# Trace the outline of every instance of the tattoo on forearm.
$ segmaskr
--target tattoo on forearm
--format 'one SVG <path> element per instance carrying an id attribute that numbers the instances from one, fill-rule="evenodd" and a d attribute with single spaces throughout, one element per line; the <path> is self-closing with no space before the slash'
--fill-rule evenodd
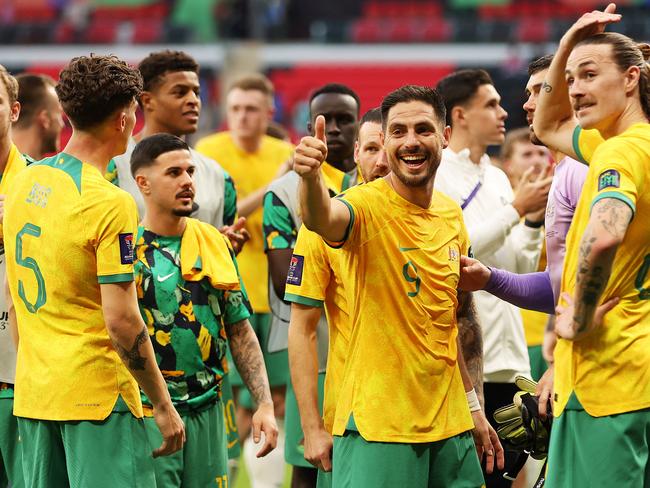
<path id="1" fill-rule="evenodd" d="M 270 389 L 267 374 L 261 349 L 258 341 L 252 328 L 247 319 L 236 323 L 226 325 L 226 329 L 228 336 L 232 355 L 238 371 L 256 403 L 258 404 L 271 401 Z"/>
<path id="2" fill-rule="evenodd" d="M 146 364 L 146 358 L 141 355 L 140 346 L 148 340 L 148 333 L 146 325 L 139 334 L 135 338 L 133 346 L 128 350 L 113 340 L 114 347 L 129 369 L 134 370 L 145 370 Z"/>
<path id="3" fill-rule="evenodd" d="M 550 93 L 552 90 L 553 89 L 552 86 L 545 81 L 544 81 L 542 85 L 542 91 L 543 89 L 546 93 Z"/>
<path id="4" fill-rule="evenodd" d="M 585 230 L 579 249 L 579 255 L 578 270 L 576 279 L 577 301 L 574 306 L 574 315 L 573 320 L 578 328 L 577 332 L 585 332 L 593 318 L 601 297 L 609 280 L 616 249 L 610 249 L 597 255 L 592 254 L 594 244 L 597 240 L 594 227 L 599 225 L 608 233 L 619 240 L 624 236 L 632 214 L 631 210 L 625 203 L 615 199 L 604 199 L 596 204 L 592 211 L 592 219 Z"/>
<path id="5" fill-rule="evenodd" d="M 457 318 L 460 342 L 467 369 L 477 394 L 482 397 L 483 387 L 483 344 L 482 331 L 476 315 L 476 310 L 473 301 L 471 293 L 467 292 L 458 292 L 459 303 L 457 313 Z"/>

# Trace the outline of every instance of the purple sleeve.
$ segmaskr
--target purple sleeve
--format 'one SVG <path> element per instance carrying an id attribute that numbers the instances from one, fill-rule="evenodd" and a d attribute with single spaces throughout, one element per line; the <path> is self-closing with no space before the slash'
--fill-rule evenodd
<path id="1" fill-rule="evenodd" d="M 523 274 L 518 274 L 495 268 L 491 268 L 491 274 L 484 290 L 493 295 L 518 307 L 550 314 L 555 314 L 555 302 L 549 274 L 548 271 Z"/>

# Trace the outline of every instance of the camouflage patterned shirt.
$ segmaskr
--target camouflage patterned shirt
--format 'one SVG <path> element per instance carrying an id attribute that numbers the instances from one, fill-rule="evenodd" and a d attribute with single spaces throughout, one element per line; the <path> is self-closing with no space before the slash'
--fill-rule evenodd
<path id="1" fill-rule="evenodd" d="M 243 285 L 241 290 L 231 291 L 214 289 L 206 279 L 199 281 L 185 281 L 181 275 L 180 260 L 181 236 L 159 236 L 139 226 L 136 248 L 137 260 L 135 264 L 136 284 L 140 311 L 149 331 L 158 365 L 167 383 L 172 400 L 177 408 L 195 408 L 217 399 L 220 395 L 221 380 L 227 371 L 226 351 L 227 347 L 227 337 L 224 325 L 238 322 L 249 317 L 251 308 Z M 143 392 L 143 403 L 150 404 Z M 236 267 L 235 257 L 231 251 L 231 256 Z"/>

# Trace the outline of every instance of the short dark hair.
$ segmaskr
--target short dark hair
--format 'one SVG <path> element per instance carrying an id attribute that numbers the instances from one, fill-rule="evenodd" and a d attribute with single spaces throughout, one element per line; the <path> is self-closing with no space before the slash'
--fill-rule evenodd
<path id="1" fill-rule="evenodd" d="M 199 69 L 199 64 L 189 55 L 182 51 L 165 50 L 151 53 L 141 61 L 138 67 L 143 79 L 143 89 L 146 91 L 151 91 L 159 84 L 166 73 L 175 72 L 188 71 L 198 73 Z"/>
<path id="2" fill-rule="evenodd" d="M 309 100 L 309 104 L 310 116 L 311 114 L 311 106 L 314 99 L 318 96 L 324 94 L 335 94 L 348 95 L 352 97 L 355 101 L 357 106 L 357 116 L 360 111 L 360 101 L 359 97 L 356 92 L 349 87 L 345 85 L 338 83 L 329 83 L 320 87 L 311 93 Z"/>
<path id="3" fill-rule="evenodd" d="M 451 117 L 452 109 L 457 106 L 466 104 L 476 93 L 480 86 L 488 84 L 493 86 L 493 82 L 489 74 L 484 69 L 464 69 L 455 72 L 440 80 L 437 86 L 437 90 L 442 97 L 446 108 L 446 123 L 451 126 Z"/>
<path id="4" fill-rule="evenodd" d="M 31 124 L 38 113 L 45 108 L 47 92 L 48 87 L 56 87 L 56 82 L 49 76 L 40 74 L 24 73 L 15 77 L 18 83 L 18 95 L 17 99 L 21 106 L 19 119 L 13 125 L 16 127 L 25 127 Z"/>
<path id="5" fill-rule="evenodd" d="M 424 102 L 432 107 L 437 118 L 444 124 L 445 120 L 446 112 L 445 106 L 442 98 L 435 88 L 415 85 L 405 85 L 395 90 L 384 97 L 381 104 L 381 117 L 383 129 L 386 129 L 387 120 L 390 109 L 399 103 L 418 101 Z"/>
<path id="6" fill-rule="evenodd" d="M 381 124 L 382 120 L 381 107 L 375 107 L 365 112 L 360 121 L 359 126 L 360 127 L 365 123 L 369 122 Z"/>
<path id="7" fill-rule="evenodd" d="M 139 169 L 151 166 L 160 155 L 177 150 L 185 150 L 189 151 L 189 147 L 185 141 L 174 135 L 166 133 L 158 133 L 142 139 L 135 147 L 131 155 L 130 164 L 131 173 L 134 177 Z"/>
<path id="8" fill-rule="evenodd" d="M 545 70 L 549 68 L 553 59 L 553 54 L 548 54 L 537 58 L 530 62 L 528 66 L 528 75 L 531 76 L 541 71 Z"/>
<path id="9" fill-rule="evenodd" d="M 115 56 L 101 56 L 92 54 L 88 56 L 75 57 L 70 62 L 60 73 L 59 81 L 55 88 L 62 107 L 74 128 L 82 130 L 89 129 L 102 123 L 117 110 L 128 106 L 131 102 L 139 97 L 142 89 L 142 78 L 138 70 L 131 67 L 125 62 Z"/>

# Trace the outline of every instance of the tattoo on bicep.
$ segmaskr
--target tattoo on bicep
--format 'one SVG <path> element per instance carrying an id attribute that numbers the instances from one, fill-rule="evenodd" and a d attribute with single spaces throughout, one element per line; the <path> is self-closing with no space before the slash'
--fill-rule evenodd
<path id="1" fill-rule="evenodd" d="M 254 399 L 257 404 L 271 401 L 269 384 L 263 357 L 260 345 L 251 326 L 247 320 L 243 320 L 226 326 L 232 356 L 238 371 L 245 383 Z"/>
<path id="2" fill-rule="evenodd" d="M 550 93 L 552 90 L 553 89 L 552 86 L 545 81 L 544 81 L 542 85 L 542 91 L 543 89 L 546 93 Z"/>
<path id="3" fill-rule="evenodd" d="M 612 198 L 608 198 L 602 200 L 595 205 L 593 210 L 600 223 L 608 233 L 617 238 L 622 238 L 625 234 L 632 215 L 630 207 L 625 203 L 617 199 Z"/>
<path id="4" fill-rule="evenodd" d="M 146 325 L 136 337 L 133 345 L 130 349 L 126 349 L 115 341 L 113 341 L 113 345 L 120 356 L 127 365 L 130 370 L 145 370 L 146 364 L 146 358 L 141 355 L 140 346 L 148 340 L 148 333 Z"/>

